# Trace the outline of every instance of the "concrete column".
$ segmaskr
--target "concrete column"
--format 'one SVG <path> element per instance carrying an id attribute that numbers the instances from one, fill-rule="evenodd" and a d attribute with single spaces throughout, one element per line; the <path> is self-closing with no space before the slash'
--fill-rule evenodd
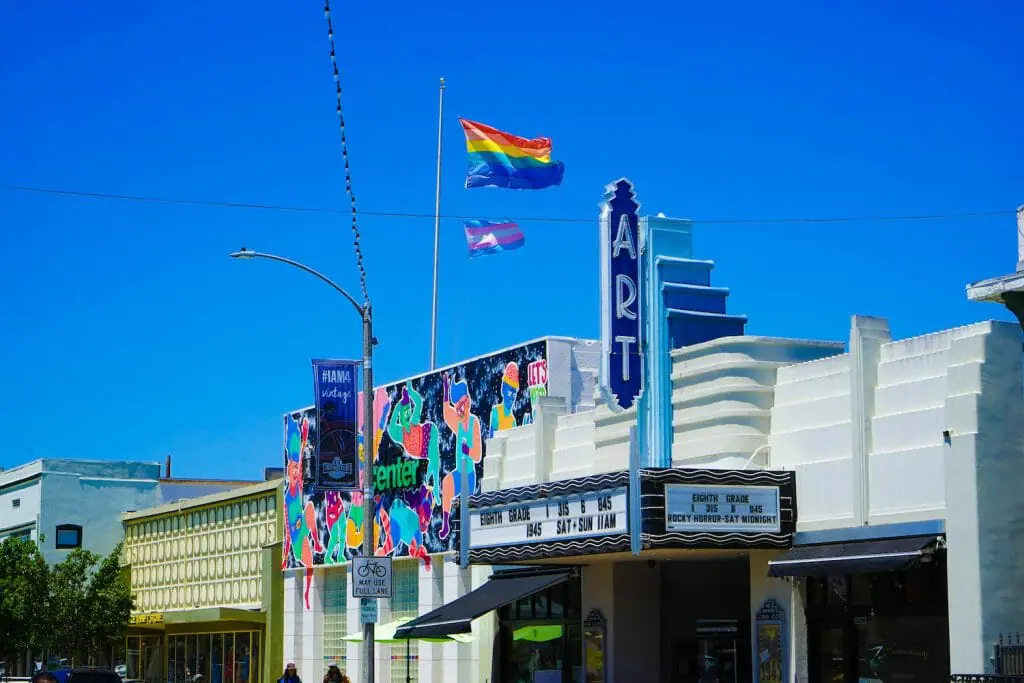
<path id="1" fill-rule="evenodd" d="M 503 466 L 505 460 L 508 435 L 509 431 L 495 433 L 494 437 L 486 440 L 486 456 L 483 460 L 483 475 L 480 481 L 481 492 L 487 492 L 501 490 L 504 476 Z"/>
<path id="2" fill-rule="evenodd" d="M 476 672 L 472 666 L 470 644 L 452 642 L 442 644 L 443 656 L 443 681 L 474 681 Z M 470 592 L 472 588 L 472 580 L 471 567 L 463 570 L 455 562 L 445 561 L 443 565 L 443 593 L 446 602 L 450 602 Z"/>
<path id="3" fill-rule="evenodd" d="M 347 600 L 346 617 L 347 631 L 351 633 L 361 629 L 362 625 L 360 621 L 360 600 L 352 597 L 354 575 L 351 570 L 352 566 L 350 562 L 346 569 L 346 582 Z M 358 682 L 362 681 L 362 643 L 346 643 L 346 672 L 351 681 Z"/>
<path id="4" fill-rule="evenodd" d="M 615 563 L 613 571 L 615 626 L 614 635 L 610 630 L 608 638 L 615 658 L 608 663 L 609 681 L 628 683 L 660 683 L 661 641 L 661 565 L 644 561 Z"/>
<path id="5" fill-rule="evenodd" d="M 475 675 L 469 680 L 489 683 L 492 676 L 492 663 L 494 638 L 497 631 L 497 616 L 493 612 L 476 620 L 473 626 L 474 641 L 469 644 L 471 665 Z M 471 567 L 472 582 L 471 587 L 474 589 L 478 588 L 488 581 L 493 572 L 492 567 L 484 566 Z"/>
<path id="6" fill-rule="evenodd" d="M 758 680 L 756 671 L 758 664 L 756 615 L 768 598 L 775 599 L 785 611 L 785 636 L 788 652 L 788 681 L 792 683 L 806 683 L 808 679 L 808 658 L 806 618 L 800 585 L 791 580 L 768 577 L 768 562 L 780 553 L 772 550 L 756 550 L 749 553 L 750 583 L 750 606 L 752 662 L 752 680 Z"/>
<path id="7" fill-rule="evenodd" d="M 311 646 L 307 642 L 309 637 L 308 630 L 314 627 L 313 614 L 306 609 L 303 596 L 305 576 L 303 571 L 285 571 L 283 577 L 284 584 L 283 601 L 284 605 L 283 632 L 284 639 L 282 652 L 284 663 L 294 662 L 297 667 L 301 667 Z M 300 669 L 300 676 L 304 675 Z M 311 604 L 313 598 L 311 593 Z"/>
<path id="8" fill-rule="evenodd" d="M 376 658 L 375 679 L 378 683 L 390 683 L 392 676 L 391 672 L 393 663 L 404 675 L 405 667 L 404 660 L 392 660 L 392 653 L 404 657 L 405 651 L 404 644 L 395 646 L 376 644 L 375 649 Z M 378 599 L 378 624 L 386 624 L 393 620 L 390 599 Z M 393 584 L 393 589 L 397 589 L 397 584 Z"/>
<path id="9" fill-rule="evenodd" d="M 1022 381 L 1021 329 L 1016 324 L 993 322 L 980 333 L 952 340 L 947 381 L 946 419 L 949 436 L 945 459 L 946 534 L 947 538 L 950 659 L 952 673 L 993 673 L 992 648 L 1001 633 L 1016 632 L 1020 627 L 1020 605 L 1024 603 L 1024 564 L 1019 562 L 1017 549 L 1024 546 L 1024 499 L 1019 494 L 1019 482 L 1024 453 L 1024 399 Z"/>
<path id="10" fill-rule="evenodd" d="M 607 634 L 605 670 L 607 680 L 611 683 L 614 669 L 616 647 L 614 609 L 614 562 L 604 561 L 586 565 L 581 568 L 581 611 L 584 619 L 592 609 L 599 609 L 606 618 Z M 658 671 L 659 662 L 651 662 L 651 669 Z"/>
<path id="11" fill-rule="evenodd" d="M 440 555 L 434 555 L 429 567 L 421 562 L 419 566 L 419 614 L 423 615 L 440 607 L 444 604 L 444 576 L 443 572 L 444 556 Z M 419 683 L 443 683 L 443 663 L 442 659 L 443 651 L 440 644 L 422 641 L 418 642 L 419 661 Z"/>
<path id="12" fill-rule="evenodd" d="M 322 570 L 315 570 L 309 594 L 309 609 L 306 608 L 304 596 L 306 575 L 303 569 L 291 573 L 299 587 L 296 597 L 296 610 L 302 611 L 299 618 L 301 645 L 296 647 L 296 660 L 291 660 L 296 664 L 300 677 L 311 677 L 315 680 L 323 675 L 323 628 L 324 624 L 323 587 L 324 583 Z"/>
<path id="13" fill-rule="evenodd" d="M 565 399 L 558 397 L 546 396 L 538 398 L 533 408 L 534 432 L 534 442 L 535 482 L 539 484 L 551 481 L 552 459 L 554 447 L 554 438 L 559 416 L 568 413 Z"/>
<path id="14" fill-rule="evenodd" d="M 870 456 L 873 449 L 871 430 L 878 365 L 882 345 L 892 341 L 887 319 L 854 315 L 851 321 L 850 349 L 851 417 L 852 453 L 854 520 L 857 526 L 868 525 L 870 516 Z"/>

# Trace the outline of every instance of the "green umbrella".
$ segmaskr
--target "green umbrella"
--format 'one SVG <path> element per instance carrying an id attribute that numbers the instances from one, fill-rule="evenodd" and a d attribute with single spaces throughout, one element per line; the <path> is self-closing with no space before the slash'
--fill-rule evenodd
<path id="1" fill-rule="evenodd" d="M 406 644 L 406 682 L 410 682 L 410 649 L 409 644 L 411 640 L 418 640 L 428 642 L 458 642 L 467 643 L 473 641 L 473 636 L 469 634 L 451 634 L 447 636 L 424 638 L 396 638 L 396 632 L 399 627 L 413 619 L 409 617 L 404 617 L 385 624 L 376 626 L 374 636 L 374 642 L 381 644 Z M 347 642 L 362 642 L 363 634 L 361 630 L 347 635 L 341 639 Z"/>
<path id="2" fill-rule="evenodd" d="M 536 626 L 527 626 L 516 629 L 513 633 L 513 641 L 526 641 L 540 643 L 552 641 L 562 637 L 563 627 L 560 625 L 540 625 Z"/>

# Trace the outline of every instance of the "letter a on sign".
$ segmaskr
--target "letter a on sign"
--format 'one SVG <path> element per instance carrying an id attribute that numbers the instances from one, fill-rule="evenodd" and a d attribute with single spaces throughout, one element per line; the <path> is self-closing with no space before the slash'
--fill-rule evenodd
<path id="1" fill-rule="evenodd" d="M 601 390 L 607 404 L 613 411 L 620 412 L 631 408 L 642 393 L 642 361 L 640 305 L 641 299 L 639 270 L 640 242 L 638 214 L 640 206 L 636 200 L 632 184 L 627 179 L 620 179 L 607 187 L 600 217 L 602 338 Z"/>

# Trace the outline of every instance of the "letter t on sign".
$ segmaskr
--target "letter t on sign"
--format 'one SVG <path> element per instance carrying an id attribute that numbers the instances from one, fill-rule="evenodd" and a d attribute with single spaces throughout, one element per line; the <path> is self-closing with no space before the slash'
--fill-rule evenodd
<path id="1" fill-rule="evenodd" d="M 639 270 L 639 207 L 631 182 L 621 178 L 607 187 L 600 218 L 602 338 L 601 391 L 606 403 L 614 411 L 619 412 L 630 409 L 642 393 L 642 353 L 641 322 L 639 314 L 641 297 Z"/>

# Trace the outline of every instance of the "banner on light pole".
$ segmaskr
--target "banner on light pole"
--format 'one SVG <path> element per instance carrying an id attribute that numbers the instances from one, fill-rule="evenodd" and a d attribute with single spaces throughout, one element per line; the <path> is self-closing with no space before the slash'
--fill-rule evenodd
<path id="1" fill-rule="evenodd" d="M 357 411 L 358 392 L 357 377 L 360 365 L 359 361 L 313 359 L 317 437 L 314 454 L 316 488 L 323 490 L 353 490 L 359 488 L 359 473 Z"/>

